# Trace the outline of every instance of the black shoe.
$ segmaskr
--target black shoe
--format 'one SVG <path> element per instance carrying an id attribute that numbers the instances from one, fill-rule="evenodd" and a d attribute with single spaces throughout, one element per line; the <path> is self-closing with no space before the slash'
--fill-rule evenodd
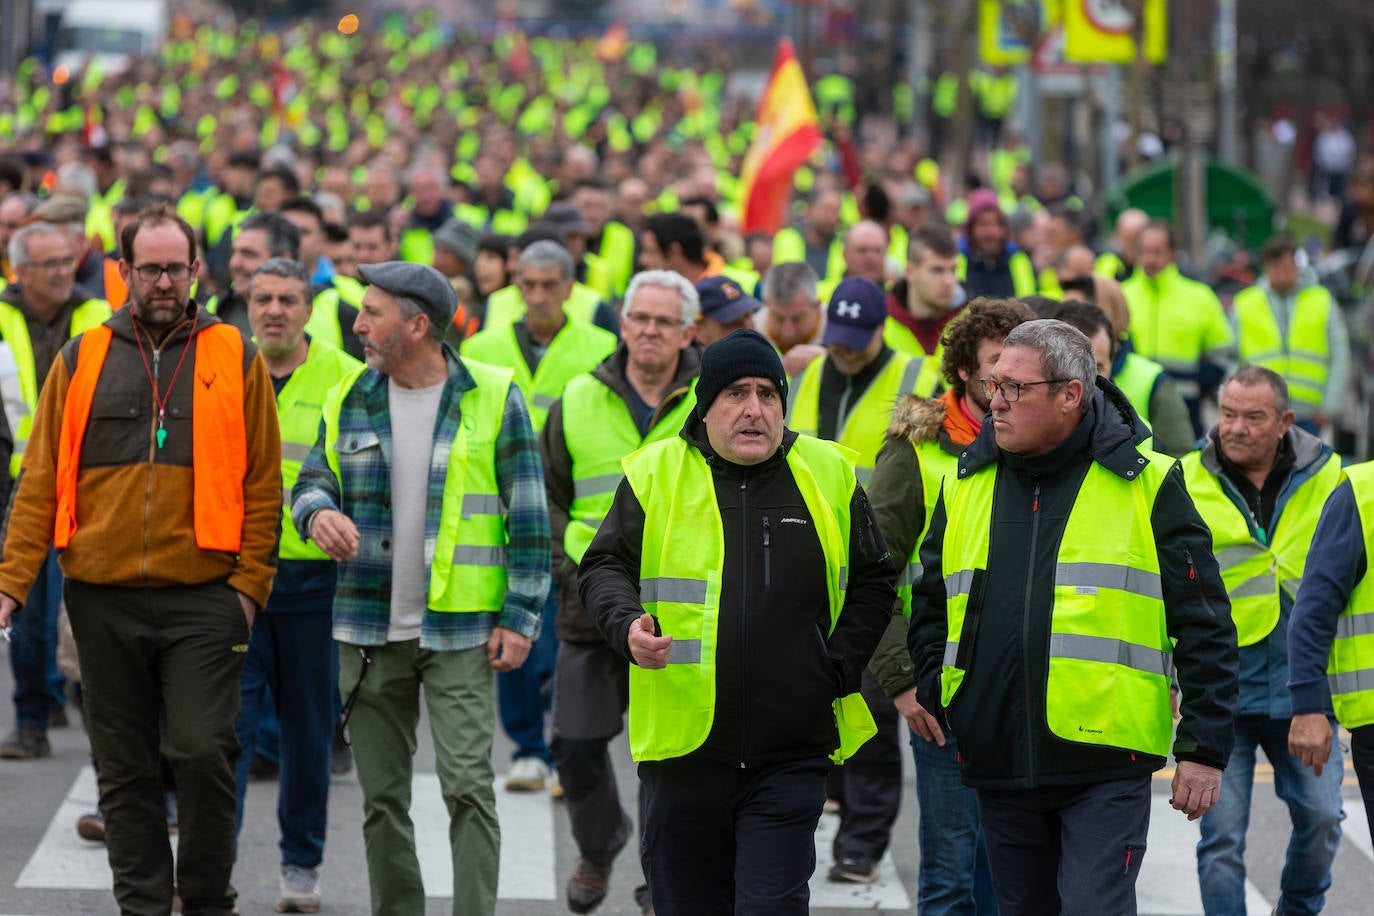
<path id="1" fill-rule="evenodd" d="M 868 884 L 875 882 L 879 876 L 879 870 L 877 864 L 870 858 L 863 856 L 845 856 L 835 863 L 828 872 L 827 879 L 832 882 L 846 882 Z"/>
<path id="2" fill-rule="evenodd" d="M 0 744 L 0 758 L 18 760 L 52 757 L 52 751 L 45 730 L 33 725 L 21 724 Z"/>

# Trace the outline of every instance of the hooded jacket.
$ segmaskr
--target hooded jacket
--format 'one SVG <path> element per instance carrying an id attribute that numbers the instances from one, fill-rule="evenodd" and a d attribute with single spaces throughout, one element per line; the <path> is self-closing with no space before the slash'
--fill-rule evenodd
<path id="1" fill-rule="evenodd" d="M 1046 717 L 1046 690 L 1055 569 L 1064 528 L 1091 462 L 1123 477 L 1139 463 L 1136 446 L 1148 433 L 1122 392 L 1102 377 L 1085 417 L 1065 440 L 1046 454 L 1025 457 L 1000 450 L 990 423 L 960 455 L 959 467 L 972 473 L 991 466 L 997 478 L 992 508 L 987 588 L 967 670 L 953 706 L 943 714 L 960 742 L 963 781 L 974 788 L 1011 789 L 1088 784 L 1146 775 L 1164 766 L 1165 759 L 1126 750 L 1065 741 L 1050 732 Z M 1211 551 L 1211 536 L 1187 494 L 1181 469 L 1176 464 L 1168 473 L 1152 508 L 1151 523 L 1156 541 L 1165 614 L 1182 702 L 1174 746 L 1174 757 L 1224 769 L 1232 749 L 1237 705 L 1237 645 L 1227 594 Z M 908 640 L 922 702 L 939 709 L 941 665 L 948 633 L 941 549 L 947 520 L 941 497 L 920 554 L 925 573 L 913 592 L 913 618 Z"/>
<path id="2" fill-rule="evenodd" d="M 680 434 L 710 465 L 725 543 L 714 659 L 716 676 L 715 718 L 704 744 L 692 754 L 740 767 L 827 756 L 839 743 L 831 702 L 859 689 L 861 674 L 890 617 L 897 579 L 861 487 L 855 486 L 851 500 L 848 586 L 842 611 L 831 633 L 823 551 L 809 512 L 785 458 L 798 434 L 786 430 L 779 450 L 762 463 L 743 467 L 723 459 L 710 447 L 704 422 L 692 413 Z M 628 628 L 643 614 L 638 587 L 645 513 L 629 484 L 622 480 L 612 508 L 578 570 L 581 599 L 609 644 L 633 663 L 627 644 Z"/>

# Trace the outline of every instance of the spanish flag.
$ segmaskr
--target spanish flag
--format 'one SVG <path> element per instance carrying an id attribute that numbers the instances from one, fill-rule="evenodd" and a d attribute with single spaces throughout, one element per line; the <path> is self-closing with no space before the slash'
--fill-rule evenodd
<path id="1" fill-rule="evenodd" d="M 757 107 L 755 137 L 743 163 L 740 180 L 740 207 L 743 231 L 776 232 L 785 221 L 785 211 L 794 173 L 820 144 L 822 139 L 818 118 L 805 77 L 789 40 L 784 37 L 779 44 L 772 70 Z"/>

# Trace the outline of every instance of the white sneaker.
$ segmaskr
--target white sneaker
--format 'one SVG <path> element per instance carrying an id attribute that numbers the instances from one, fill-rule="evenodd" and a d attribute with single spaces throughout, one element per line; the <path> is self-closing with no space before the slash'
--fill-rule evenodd
<path id="1" fill-rule="evenodd" d="M 319 911 L 321 904 L 321 897 L 316 869 L 286 865 L 281 868 L 279 899 L 276 904 L 276 911 L 280 913 L 313 913 Z"/>
<path id="2" fill-rule="evenodd" d="M 541 760 L 534 757 L 528 757 L 515 760 L 505 782 L 505 790 L 515 792 L 535 792 L 544 790 L 548 774 L 548 766 Z"/>

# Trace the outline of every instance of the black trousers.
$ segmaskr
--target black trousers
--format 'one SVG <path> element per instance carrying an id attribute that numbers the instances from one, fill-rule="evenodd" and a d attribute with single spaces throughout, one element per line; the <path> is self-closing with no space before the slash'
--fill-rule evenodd
<path id="1" fill-rule="evenodd" d="M 829 778 L 830 796 L 840 803 L 840 821 L 832 846 L 833 859 L 858 856 L 878 861 L 889 847 L 892 828 L 899 814 L 902 791 L 902 750 L 900 739 L 907 731 L 892 701 L 881 688 L 872 673 L 864 668 L 860 690 L 876 723 L 877 733 L 841 766 L 835 769 Z"/>
<path id="2" fill-rule="evenodd" d="M 1351 755 L 1352 765 L 1357 777 L 1370 826 L 1371 838 L 1374 839 L 1374 724 L 1358 727 L 1351 731 Z"/>
<path id="3" fill-rule="evenodd" d="M 690 757 L 639 764 L 645 819 L 641 856 L 656 916 L 781 916 L 808 913 L 809 881 L 815 867 L 814 834 L 824 803 L 828 759 L 818 758 L 745 769 Z"/>
<path id="4" fill-rule="evenodd" d="M 234 859 L 235 794 L 234 766 L 240 752 L 233 728 L 240 701 L 239 682 L 250 634 L 236 592 L 225 583 L 163 588 L 122 588 L 67 581 L 67 604 L 82 670 L 90 744 L 97 766 L 101 810 L 106 820 L 108 855 L 114 878 L 114 893 L 122 916 L 165 916 L 171 909 L 174 882 L 160 767 L 160 754 L 175 773 L 179 813 L 178 855 L 175 884 L 187 916 L 228 916 L 235 902 L 230 880 Z"/>
<path id="5" fill-rule="evenodd" d="M 1150 811 L 1151 779 L 1147 776 L 1088 785 L 1030 790 L 977 790 L 978 805 L 1000 916 L 1134 916 L 1136 909 L 1135 886 L 1145 851 Z"/>

